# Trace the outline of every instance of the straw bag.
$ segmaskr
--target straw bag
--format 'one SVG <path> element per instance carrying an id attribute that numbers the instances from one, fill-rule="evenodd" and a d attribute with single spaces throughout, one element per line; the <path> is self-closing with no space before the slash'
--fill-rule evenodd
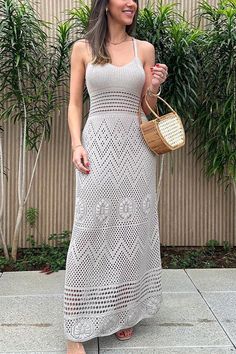
<path id="1" fill-rule="evenodd" d="M 151 108 L 146 98 L 147 96 L 147 92 L 145 95 L 145 101 L 147 105 L 151 111 L 156 117 L 155 119 L 148 121 L 142 121 L 141 116 L 141 104 L 139 105 L 138 116 L 142 133 L 145 140 L 150 149 L 157 155 L 166 153 L 177 149 L 181 147 L 185 144 L 185 133 L 183 125 L 181 120 L 178 115 L 167 102 L 158 95 L 156 97 L 165 103 L 171 110 L 171 112 L 161 116 L 159 116 L 158 107 L 157 110 L 158 114 Z"/>

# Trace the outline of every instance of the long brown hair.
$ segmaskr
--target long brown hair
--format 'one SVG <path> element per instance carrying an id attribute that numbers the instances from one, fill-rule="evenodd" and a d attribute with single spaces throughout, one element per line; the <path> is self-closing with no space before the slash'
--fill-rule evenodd
<path id="1" fill-rule="evenodd" d="M 86 34 L 85 33 L 84 37 L 88 42 L 92 50 L 92 64 L 103 64 L 111 62 L 111 58 L 106 48 L 106 43 L 108 28 L 108 24 L 106 12 L 106 8 L 109 0 L 92 0 L 91 7 L 91 13 L 89 18 L 89 22 Z M 133 20 L 132 24 L 126 26 L 126 34 L 131 35 L 136 26 L 136 22 L 138 14 L 139 7 L 138 0 L 136 0 L 137 5 L 137 9 L 135 14 Z"/>

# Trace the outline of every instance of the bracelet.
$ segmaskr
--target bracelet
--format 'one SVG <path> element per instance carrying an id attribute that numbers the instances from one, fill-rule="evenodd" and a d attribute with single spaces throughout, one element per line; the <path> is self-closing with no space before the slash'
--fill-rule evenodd
<path id="1" fill-rule="evenodd" d="M 161 91 L 161 85 L 158 92 L 159 93 L 155 93 L 152 91 L 151 90 L 148 86 L 147 91 L 148 96 L 152 97 L 156 97 L 160 95 Z"/>
<path id="2" fill-rule="evenodd" d="M 73 147 L 72 145 L 72 151 L 75 151 L 76 148 L 80 146 L 82 146 L 82 144 L 79 144 Z"/>

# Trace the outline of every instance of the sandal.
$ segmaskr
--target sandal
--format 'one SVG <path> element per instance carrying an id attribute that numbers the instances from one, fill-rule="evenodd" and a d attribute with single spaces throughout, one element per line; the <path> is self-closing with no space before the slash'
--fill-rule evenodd
<path id="1" fill-rule="evenodd" d="M 122 340 L 127 340 L 131 338 L 133 335 L 133 328 L 131 327 L 132 328 L 128 328 L 120 330 L 117 332 L 115 334 L 117 338 L 118 339 L 124 341 Z M 130 334 L 128 335 L 126 334 L 128 331 L 129 329 Z"/>

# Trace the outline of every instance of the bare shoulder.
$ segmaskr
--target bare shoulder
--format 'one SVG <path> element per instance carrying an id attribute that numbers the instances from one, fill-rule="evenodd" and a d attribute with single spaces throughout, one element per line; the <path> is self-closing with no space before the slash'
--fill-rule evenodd
<path id="1" fill-rule="evenodd" d="M 146 49 L 147 49 L 150 48 L 148 49 L 154 48 L 153 44 L 147 41 L 138 39 L 137 40 L 139 43 L 139 45 Z"/>
<path id="2" fill-rule="evenodd" d="M 149 54 L 154 52 L 155 50 L 155 48 L 153 44 L 147 41 L 143 40 L 138 40 L 137 38 L 138 43 L 141 53 L 143 53 L 144 55 L 146 55 L 144 54 L 148 52 Z"/>
<path id="3" fill-rule="evenodd" d="M 83 52 L 87 52 L 85 51 L 88 50 L 89 45 L 87 40 L 85 39 L 79 39 L 77 40 L 73 43 L 72 48 L 75 48 L 76 51 L 80 51 L 79 50 Z"/>
<path id="4" fill-rule="evenodd" d="M 87 40 L 85 39 L 79 39 L 74 42 L 72 46 L 72 49 L 76 56 L 80 57 L 84 62 L 86 62 L 88 57 L 90 53 L 89 44 Z"/>
<path id="5" fill-rule="evenodd" d="M 155 48 L 152 43 L 148 42 L 149 41 L 141 40 L 137 39 L 138 45 L 138 50 L 139 56 L 144 64 L 149 63 L 149 62 L 154 60 L 155 62 Z"/>
<path id="6" fill-rule="evenodd" d="M 88 41 L 86 39 L 82 38 L 83 39 L 79 39 L 74 42 L 73 45 L 75 47 L 83 48 L 84 47 L 88 44 Z"/>

